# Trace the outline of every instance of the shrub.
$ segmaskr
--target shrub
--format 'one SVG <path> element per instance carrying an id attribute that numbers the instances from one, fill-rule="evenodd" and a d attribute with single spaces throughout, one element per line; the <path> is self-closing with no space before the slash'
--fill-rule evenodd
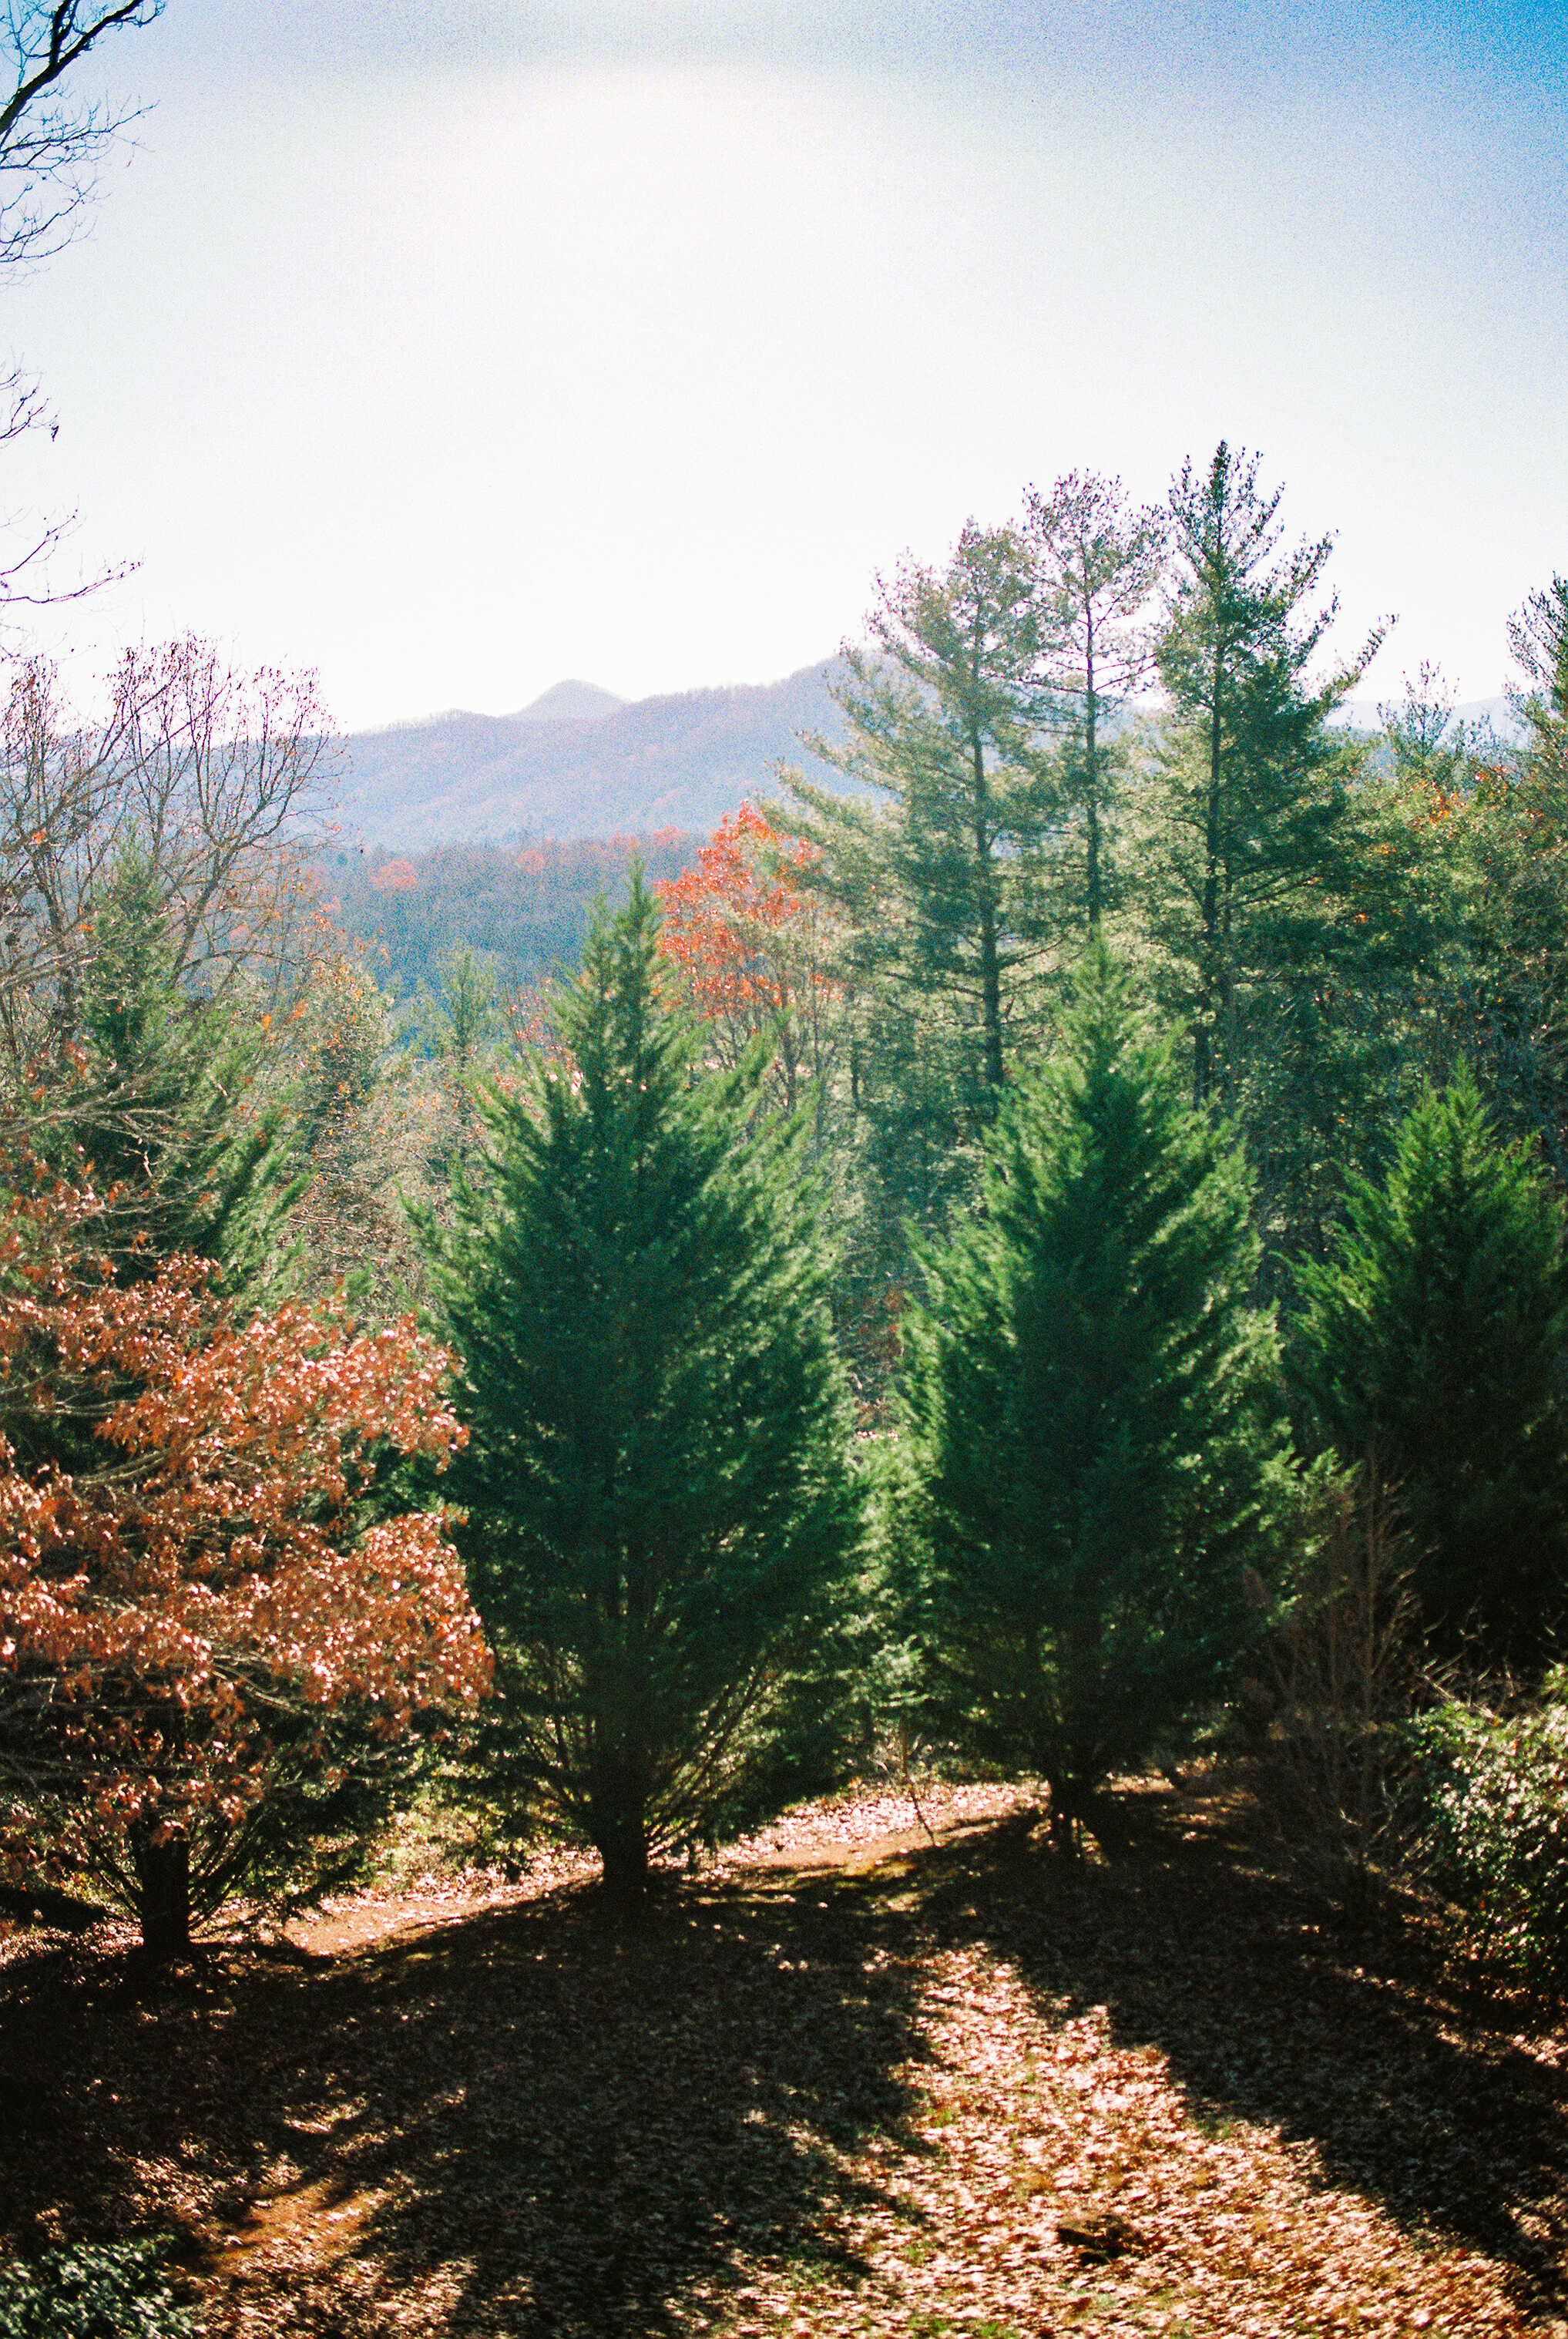
<path id="1" fill-rule="evenodd" d="M 1345 1474 L 1326 1456 L 1302 1474 L 1274 1630 L 1264 1649 L 1266 1681 L 1243 1683 L 1242 1711 L 1268 1715 L 1258 1781 L 1300 1852 L 1317 1862 L 1354 1907 L 1366 1907 L 1372 1863 L 1396 1831 L 1398 1782 L 1408 1762 L 1405 1729 L 1416 1700 L 1418 1648 L 1405 1545 L 1396 1499 L 1368 1467 Z"/>
<path id="2" fill-rule="evenodd" d="M 158 2239 L 103 2245 L 77 2245 L 47 2252 L 35 2261 L 0 2265 L 0 2339 L 183 2339 L 199 2328 L 192 2310 L 178 2306 L 161 2272 L 167 2245 Z"/>
<path id="3" fill-rule="evenodd" d="M 1466 1937 L 1478 1952 L 1524 1979 L 1562 1981 L 1568 1974 L 1568 1669 L 1560 1666 L 1548 1675 L 1541 1702 L 1524 1712 L 1505 1718 L 1458 1699 L 1449 1699 L 1411 1725 L 1411 1817 L 1418 1856 L 1430 1879 L 1453 1904 Z"/>

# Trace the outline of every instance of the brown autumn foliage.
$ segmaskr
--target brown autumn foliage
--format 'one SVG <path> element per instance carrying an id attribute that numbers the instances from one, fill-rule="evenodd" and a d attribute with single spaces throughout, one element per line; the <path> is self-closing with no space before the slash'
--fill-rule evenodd
<path id="1" fill-rule="evenodd" d="M 13 1879 L 86 1873 L 140 1916 L 148 1939 L 176 1947 L 187 1937 L 192 1902 L 209 1909 L 245 1877 L 247 1847 L 281 1780 L 322 1756 L 326 1718 L 351 1707 L 371 1738 L 396 1739 L 429 1709 L 473 1704 L 488 1685 L 489 1658 L 439 1508 L 368 1508 L 383 1456 L 417 1457 L 439 1472 L 465 1435 L 444 1394 L 451 1359 L 407 1320 L 361 1335 L 336 1300 L 247 1318 L 216 1291 L 207 1262 L 173 1257 L 147 1279 L 122 1282 L 92 1241 L 104 1200 L 91 1190 L 14 1174 L 0 1255 L 0 1845 Z"/>

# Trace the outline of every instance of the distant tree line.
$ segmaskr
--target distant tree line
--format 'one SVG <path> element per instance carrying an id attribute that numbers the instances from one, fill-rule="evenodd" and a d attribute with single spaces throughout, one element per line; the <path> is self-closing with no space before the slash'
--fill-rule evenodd
<path id="1" fill-rule="evenodd" d="M 666 827 L 643 838 L 448 844 L 409 854 L 335 845 L 320 856 L 316 871 L 327 911 L 360 949 L 395 1007 L 440 994 L 448 961 L 468 951 L 507 992 L 538 990 L 557 972 L 576 968 L 586 943 L 594 903 L 600 894 L 618 903 L 635 854 L 656 881 L 676 876 L 694 860 L 700 840 Z"/>

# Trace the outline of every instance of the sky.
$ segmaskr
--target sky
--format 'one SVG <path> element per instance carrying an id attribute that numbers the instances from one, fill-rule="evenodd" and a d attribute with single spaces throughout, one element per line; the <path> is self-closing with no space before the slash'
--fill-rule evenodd
<path id="1" fill-rule="evenodd" d="M 1222 438 L 1257 452 L 1293 537 L 1336 531 L 1336 648 L 1347 656 L 1379 617 L 1398 617 L 1361 694 L 1393 700 L 1423 659 L 1439 664 L 1461 700 L 1494 695 L 1508 677 L 1506 616 L 1568 561 L 1568 11 L 1560 6 L 1210 0 L 171 0 L 155 25 L 107 38 L 73 90 L 145 110 L 104 173 L 89 233 L 48 263 L 0 282 L 0 348 L 39 376 L 57 427 L 0 448 L 11 514 L 77 515 L 54 581 L 130 572 L 85 599 L 36 613 L 29 634 L 85 695 L 120 647 L 195 630 L 242 664 L 311 667 L 344 729 L 459 706 L 506 713 L 572 676 L 630 696 L 784 676 L 858 633 L 880 568 L 944 558 L 968 516 L 998 523 L 1070 469 L 1113 474 L 1150 502 Z"/>

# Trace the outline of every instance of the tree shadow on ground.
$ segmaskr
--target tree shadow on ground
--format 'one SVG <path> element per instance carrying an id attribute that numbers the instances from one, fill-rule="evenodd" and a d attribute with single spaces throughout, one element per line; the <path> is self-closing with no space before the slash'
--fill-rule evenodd
<path id="1" fill-rule="evenodd" d="M 1406 2230 L 1467 2245 L 1505 2265 L 1516 2304 L 1528 2311 L 1560 2310 L 1568 2295 L 1568 2068 L 1545 2046 L 1540 2010 L 1467 1985 L 1446 1971 L 1430 1928 L 1390 1903 L 1376 1928 L 1346 1926 L 1326 1898 L 1297 1883 L 1244 1796 L 1186 1798 L 1153 1791 L 1122 1798 L 1109 1860 L 1063 1860 L 1016 1822 L 922 1862 L 923 1912 L 942 1939 L 984 1941 L 1013 1961 L 1048 2008 L 1063 2018 L 1104 2006 L 1118 2046 L 1157 2045 L 1200 2124 L 1246 2120 L 1314 2147 L 1325 2181 L 1377 2202 Z"/>
<path id="2" fill-rule="evenodd" d="M 840 2219 L 867 2191 L 840 2158 L 902 2124 L 921 1969 L 908 1928 L 878 1910 L 869 1884 L 772 1876 L 658 1895 L 635 1930 L 614 1927 L 592 1889 L 559 1893 L 328 1962 L 217 1953 L 160 1975 L 129 1951 L 87 1969 L 75 1952 L 40 1961 L 7 2011 L 3 2070 L 14 2095 L 45 2107 L 29 2150 L 0 2142 L 0 2183 L 14 2235 L 40 2240 L 54 2206 L 69 2202 L 73 2232 L 108 2234 L 150 2221 L 177 2229 L 205 2281 L 209 2329 L 257 2328 L 256 2313 L 288 2292 L 290 2323 L 330 2334 L 384 2330 L 393 2299 L 423 2296 L 446 2328 L 575 2339 L 690 2329 L 755 2271 L 802 2260 L 853 2273 Z M 290 2205 L 309 2205 L 311 2233 L 288 2227 Z"/>
<path id="3" fill-rule="evenodd" d="M 215 1948 L 171 1970 L 99 1940 L 25 1955 L 0 1974 L 0 2224 L 15 2246 L 158 2227 L 181 2235 L 213 2336 L 296 2328 L 355 2339 L 393 2324 L 536 2339 L 657 2339 L 744 2309 L 746 2281 L 859 2272 L 845 2220 L 880 2184 L 878 2137 L 903 2165 L 924 2147 L 905 2126 L 921 1995 L 941 1949 L 985 1946 L 1017 1967 L 1051 2021 L 1103 2006 L 1118 2046 L 1158 2046 L 1200 2124 L 1247 2120 L 1313 2147 L 1326 2181 L 1378 2203 L 1406 2230 L 1476 2249 L 1510 2268 L 1520 2306 L 1562 2307 L 1568 2074 L 1527 2037 L 1524 2009 L 1456 1987 L 1418 1925 L 1349 1934 L 1222 1798 L 1128 1797 L 1122 1839 L 1111 1860 L 1063 1861 L 1015 1824 L 902 1854 L 894 1873 L 761 1873 L 661 1892 L 636 1930 L 616 1929 L 593 1889 L 563 1891 L 330 1959 Z"/>

